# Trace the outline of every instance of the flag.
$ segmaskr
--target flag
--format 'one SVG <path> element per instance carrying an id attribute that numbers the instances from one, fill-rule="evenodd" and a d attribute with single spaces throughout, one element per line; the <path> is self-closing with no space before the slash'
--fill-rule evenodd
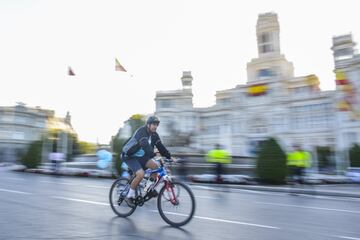
<path id="1" fill-rule="evenodd" d="M 336 85 L 348 85 L 349 83 L 350 82 L 346 79 L 339 79 L 337 80 L 336 81 Z"/>
<path id="2" fill-rule="evenodd" d="M 127 72 L 123 66 L 121 65 L 117 59 L 116 57 L 115 59 L 115 71 L 120 71 Z"/>
<path id="3" fill-rule="evenodd" d="M 319 85 L 319 81 L 317 76 L 315 75 L 309 75 L 305 77 L 305 80 L 307 84 L 308 85 L 310 86 Z"/>
<path id="4" fill-rule="evenodd" d="M 345 72 L 341 70 L 337 70 L 335 71 L 336 77 L 336 85 L 349 85 L 350 83 L 347 78 Z"/>
<path id="5" fill-rule="evenodd" d="M 319 80 L 317 76 L 312 74 L 313 75 L 309 75 L 305 77 L 305 81 L 307 85 L 311 87 L 314 90 L 320 90 L 319 85 Z"/>
<path id="6" fill-rule="evenodd" d="M 336 107 L 338 111 L 350 111 L 351 109 L 351 105 L 347 102 L 348 101 L 343 100 L 339 101 L 336 105 Z"/>
<path id="7" fill-rule="evenodd" d="M 71 76 L 75 76 L 75 74 L 71 67 L 69 65 L 68 70 L 68 75 Z"/>
<path id="8" fill-rule="evenodd" d="M 354 121 L 355 120 L 360 120 L 360 111 L 353 111 L 350 117 L 352 118 L 350 119 Z"/>
<path id="9" fill-rule="evenodd" d="M 249 86 L 247 90 L 248 95 L 253 96 L 258 96 L 266 94 L 268 90 L 268 88 L 267 84 L 258 84 L 250 86 Z"/>
<path id="10" fill-rule="evenodd" d="M 346 75 L 344 71 L 340 70 L 336 70 L 335 72 L 336 76 L 336 80 L 342 80 L 346 79 Z"/>
<path id="11" fill-rule="evenodd" d="M 357 95 L 356 86 L 353 85 L 351 81 L 347 78 L 347 74 L 342 70 L 337 70 L 335 71 L 336 77 L 336 81 L 337 89 L 342 92 L 341 93 L 341 98 L 339 102 L 338 100 L 337 106 L 337 110 L 340 111 L 349 111 L 351 115 L 350 116 L 352 120 L 359 120 L 360 114 L 359 108 L 357 100 Z"/>

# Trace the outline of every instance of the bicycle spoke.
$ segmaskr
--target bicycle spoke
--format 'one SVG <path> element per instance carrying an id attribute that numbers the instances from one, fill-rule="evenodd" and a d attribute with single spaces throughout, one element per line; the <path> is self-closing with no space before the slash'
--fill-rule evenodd
<path id="1" fill-rule="evenodd" d="M 124 200 L 125 197 L 129 188 L 129 186 L 126 179 L 126 184 L 120 182 L 125 180 L 121 179 L 117 179 L 113 184 L 110 190 L 109 196 L 110 204 L 112 209 L 118 216 L 122 217 L 126 217 L 130 215 L 134 212 L 136 208 L 132 208 L 128 206 L 128 205 Z"/>
<path id="2" fill-rule="evenodd" d="M 181 226 L 185 224 L 190 221 L 194 213 L 195 207 L 195 201 L 192 193 L 190 189 L 185 185 L 181 183 L 173 183 L 172 186 L 167 186 L 163 188 L 160 192 L 158 200 L 158 204 L 159 212 L 162 218 L 168 223 L 173 226 Z"/>

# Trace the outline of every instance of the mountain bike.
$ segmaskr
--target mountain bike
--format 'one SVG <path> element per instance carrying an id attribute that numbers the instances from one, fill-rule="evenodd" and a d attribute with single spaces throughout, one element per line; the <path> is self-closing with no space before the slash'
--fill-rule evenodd
<path id="1" fill-rule="evenodd" d="M 135 207 L 130 207 L 124 200 L 130 188 L 131 183 L 135 177 L 135 173 L 129 170 L 130 178 L 128 179 L 120 177 L 112 184 L 109 195 L 110 205 L 113 211 L 120 217 L 127 217 L 134 213 L 137 207 L 142 207 L 144 203 L 157 196 L 157 205 L 158 211 L 163 220 L 171 226 L 178 227 L 185 225 L 192 219 L 195 211 L 195 199 L 191 189 L 185 184 L 181 182 L 174 181 L 170 175 L 169 164 L 173 163 L 172 159 L 158 158 L 159 168 L 153 170 L 149 169 L 146 170 L 144 178 L 135 191 Z M 144 191 L 145 182 L 149 176 L 154 173 L 157 173 L 157 178 L 147 191 Z M 157 195 L 156 188 L 160 189 Z"/>

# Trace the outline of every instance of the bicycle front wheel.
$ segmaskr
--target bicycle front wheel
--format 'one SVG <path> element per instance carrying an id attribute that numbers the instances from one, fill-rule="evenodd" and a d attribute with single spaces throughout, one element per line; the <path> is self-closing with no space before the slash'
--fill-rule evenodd
<path id="1" fill-rule="evenodd" d="M 109 193 L 109 197 L 110 205 L 112 209 L 118 216 L 123 217 L 127 217 L 129 216 L 135 211 L 136 207 L 132 208 L 128 206 L 128 205 L 124 200 L 126 196 L 130 186 L 128 183 L 128 179 L 122 178 L 120 178 L 115 181 L 112 185 Z"/>
<path id="2" fill-rule="evenodd" d="M 159 193 L 157 201 L 157 205 L 159 213 L 163 220 L 170 225 L 175 227 L 179 227 L 184 225 L 188 223 L 192 218 L 194 214 L 195 210 L 195 199 L 193 194 L 191 190 L 188 186 L 183 183 L 179 182 L 167 182 L 162 188 Z"/>

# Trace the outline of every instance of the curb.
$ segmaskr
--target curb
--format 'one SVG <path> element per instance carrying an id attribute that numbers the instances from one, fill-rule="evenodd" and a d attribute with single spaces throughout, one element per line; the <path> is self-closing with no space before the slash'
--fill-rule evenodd
<path id="1" fill-rule="evenodd" d="M 75 171 L 67 172 L 61 170 L 58 172 L 54 172 L 53 170 L 45 169 L 26 169 L 22 168 L 18 167 L 20 168 L 12 169 L 14 171 L 32 173 L 48 175 L 65 176 L 85 177 L 102 178 L 106 178 L 113 179 L 117 177 L 115 177 L 109 173 L 105 174 L 106 173 L 100 173 L 96 171 L 91 170 L 89 171 L 83 170 L 79 170 Z"/>
<path id="2" fill-rule="evenodd" d="M 218 188 L 213 190 L 223 191 L 230 188 L 235 189 L 240 189 L 258 191 L 274 192 L 278 192 L 294 194 L 302 194 L 315 195 L 328 196 L 343 197 L 360 198 L 360 193 L 348 192 L 340 191 L 322 190 L 316 189 L 316 185 L 308 185 L 308 189 L 283 186 L 276 187 L 270 186 L 252 185 L 248 185 L 236 183 L 232 184 L 205 183 L 204 183 L 189 181 L 188 184 L 191 185 L 204 186 Z M 62 171 L 60 170 L 58 174 L 53 171 L 48 169 L 25 169 L 21 166 L 17 166 L 12 169 L 14 171 L 42 174 L 50 175 L 71 176 L 85 177 L 104 178 L 113 179 L 117 177 L 115 177 L 109 173 L 110 174 L 99 173 L 99 171 L 89 170 L 81 170 L 70 172 Z"/>
<path id="3" fill-rule="evenodd" d="M 218 190 L 224 190 L 224 188 L 240 189 L 247 190 L 258 191 L 273 192 L 277 192 L 294 194 L 298 194 L 317 195 L 324 196 L 343 197 L 360 198 L 360 191 L 357 193 L 347 192 L 341 191 L 321 190 L 315 188 L 314 185 L 310 186 L 309 184 L 309 189 L 300 188 L 282 187 L 259 186 L 249 185 L 222 184 L 218 184 L 214 183 L 215 184 L 203 183 L 197 183 L 191 182 L 188 184 L 193 185 L 212 187 L 219 188 Z"/>

